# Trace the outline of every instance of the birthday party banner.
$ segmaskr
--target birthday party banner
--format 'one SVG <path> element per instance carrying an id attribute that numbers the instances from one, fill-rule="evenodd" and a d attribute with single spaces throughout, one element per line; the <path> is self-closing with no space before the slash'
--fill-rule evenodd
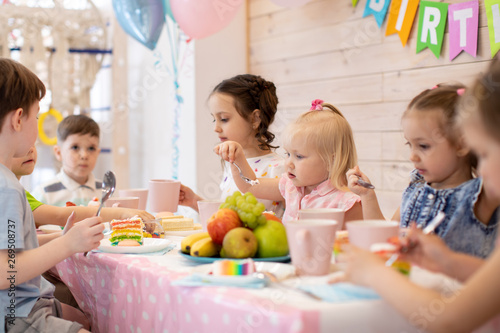
<path id="1" fill-rule="evenodd" d="M 426 1 L 421 1 L 420 6 L 419 23 L 416 52 L 418 53 L 428 47 L 438 59 L 440 55 L 442 47 L 447 15 L 448 7 L 448 3 L 442 3 Z"/>
<path id="2" fill-rule="evenodd" d="M 453 4 L 434 1 L 406 0 L 367 0 L 363 16 L 373 15 L 379 27 L 382 27 L 385 17 L 388 17 L 385 35 L 388 36 L 397 33 L 404 47 L 406 46 L 415 18 L 417 10 L 420 8 L 418 21 L 416 54 L 427 48 L 439 59 L 442 48 L 446 24 L 448 24 L 449 37 L 449 57 L 450 61 L 454 59 L 463 51 L 474 57 L 477 57 L 479 22 L 479 0 L 476 0 Z M 484 5 L 488 22 L 491 56 L 494 57 L 500 49 L 500 0 L 484 0 Z M 358 0 L 352 0 L 352 7 L 357 6 Z"/>
<path id="3" fill-rule="evenodd" d="M 403 47 L 406 45 L 413 23 L 419 4 L 419 0 L 393 0 L 390 7 L 387 26 L 386 31 L 386 37 L 397 32 L 399 36 L 402 43 Z"/>
<path id="4" fill-rule="evenodd" d="M 381 27 L 385 18 L 390 2 L 390 0 L 367 0 L 367 1 L 363 17 L 365 17 L 369 15 L 373 15 L 379 27 Z"/>
<path id="5" fill-rule="evenodd" d="M 476 58 L 477 53 L 479 10 L 479 4 L 478 0 L 455 4 L 449 6 L 448 14 L 449 34 L 449 58 L 451 62 L 461 51 L 464 51 Z"/>

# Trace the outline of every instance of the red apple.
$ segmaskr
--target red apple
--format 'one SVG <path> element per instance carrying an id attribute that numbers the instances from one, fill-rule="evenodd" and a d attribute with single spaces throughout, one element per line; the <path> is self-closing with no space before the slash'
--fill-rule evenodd
<path id="1" fill-rule="evenodd" d="M 207 223 L 207 230 L 214 243 L 218 244 L 222 244 L 226 233 L 235 228 L 243 226 L 240 219 L 235 211 L 231 209 L 226 208 L 220 209 L 210 217 Z"/>

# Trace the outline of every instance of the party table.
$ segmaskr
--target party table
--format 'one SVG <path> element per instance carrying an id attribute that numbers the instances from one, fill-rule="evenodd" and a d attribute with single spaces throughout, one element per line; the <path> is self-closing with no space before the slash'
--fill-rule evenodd
<path id="1" fill-rule="evenodd" d="M 199 264 L 183 258 L 175 249 L 163 255 L 133 255 L 91 252 L 88 258 L 79 253 L 57 264 L 56 269 L 61 278 L 70 288 L 80 307 L 91 320 L 92 332 L 219 332 L 308 332 L 419 332 L 382 300 L 362 300 L 340 303 L 330 303 L 316 300 L 294 290 L 272 287 L 257 289 L 213 286 L 191 287 L 172 285 L 173 281 L 184 278 L 199 269 Z M 415 276 L 434 288 L 451 290 L 457 286 L 438 276 L 429 279 L 427 274 L 425 278 Z M 493 331 L 485 328 L 484 332 Z"/>

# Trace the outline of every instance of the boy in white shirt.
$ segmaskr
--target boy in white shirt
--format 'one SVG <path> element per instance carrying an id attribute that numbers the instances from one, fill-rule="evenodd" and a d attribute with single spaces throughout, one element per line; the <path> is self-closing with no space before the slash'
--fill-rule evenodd
<path id="1" fill-rule="evenodd" d="M 62 168 L 55 178 L 40 185 L 33 191 L 32 195 L 43 203 L 50 205 L 64 207 L 68 201 L 72 202 L 78 206 L 81 205 L 85 206 L 96 197 L 100 199 L 102 195 L 102 182 L 96 181 L 92 172 L 97 161 L 97 158 L 100 152 L 99 143 L 100 130 L 98 124 L 92 119 L 84 115 L 70 115 L 64 119 L 59 125 L 57 131 L 58 142 L 54 149 L 55 156 L 62 164 Z"/>
<path id="2" fill-rule="evenodd" d="M 25 191 L 11 170 L 13 158 L 25 156 L 37 139 L 37 116 L 39 109 L 39 102 L 45 94 L 45 87 L 35 74 L 22 65 L 10 59 L 0 58 L 0 143 L 0 218 L 0 319 L 0 332 L 6 331 L 12 333 L 33 331 L 40 332 L 87 332 L 82 324 L 89 326 L 82 313 L 69 306 L 60 304 L 53 296 L 54 287 L 40 275 L 57 263 L 76 253 L 88 251 L 98 247 L 103 236 L 102 232 L 104 228 L 100 217 L 89 218 L 73 225 L 73 219 L 69 218 L 64 235 L 44 235 L 37 238 L 33 215 L 27 201 Z"/>

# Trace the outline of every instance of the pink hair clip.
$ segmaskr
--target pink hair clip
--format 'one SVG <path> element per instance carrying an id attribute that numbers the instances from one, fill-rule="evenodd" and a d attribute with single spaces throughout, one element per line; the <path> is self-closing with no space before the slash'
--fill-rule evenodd
<path id="1" fill-rule="evenodd" d="M 316 99 L 312 101 L 311 105 L 312 105 L 309 111 L 319 111 L 323 110 L 323 106 L 322 105 L 324 101 L 319 99 Z"/>
<path id="2" fill-rule="evenodd" d="M 437 85 L 433 86 L 430 90 L 431 90 L 435 89 L 439 87 L 439 85 Z"/>
<path id="3" fill-rule="evenodd" d="M 461 88 L 457 90 L 457 95 L 461 96 L 465 93 L 465 89 L 463 88 Z"/>

